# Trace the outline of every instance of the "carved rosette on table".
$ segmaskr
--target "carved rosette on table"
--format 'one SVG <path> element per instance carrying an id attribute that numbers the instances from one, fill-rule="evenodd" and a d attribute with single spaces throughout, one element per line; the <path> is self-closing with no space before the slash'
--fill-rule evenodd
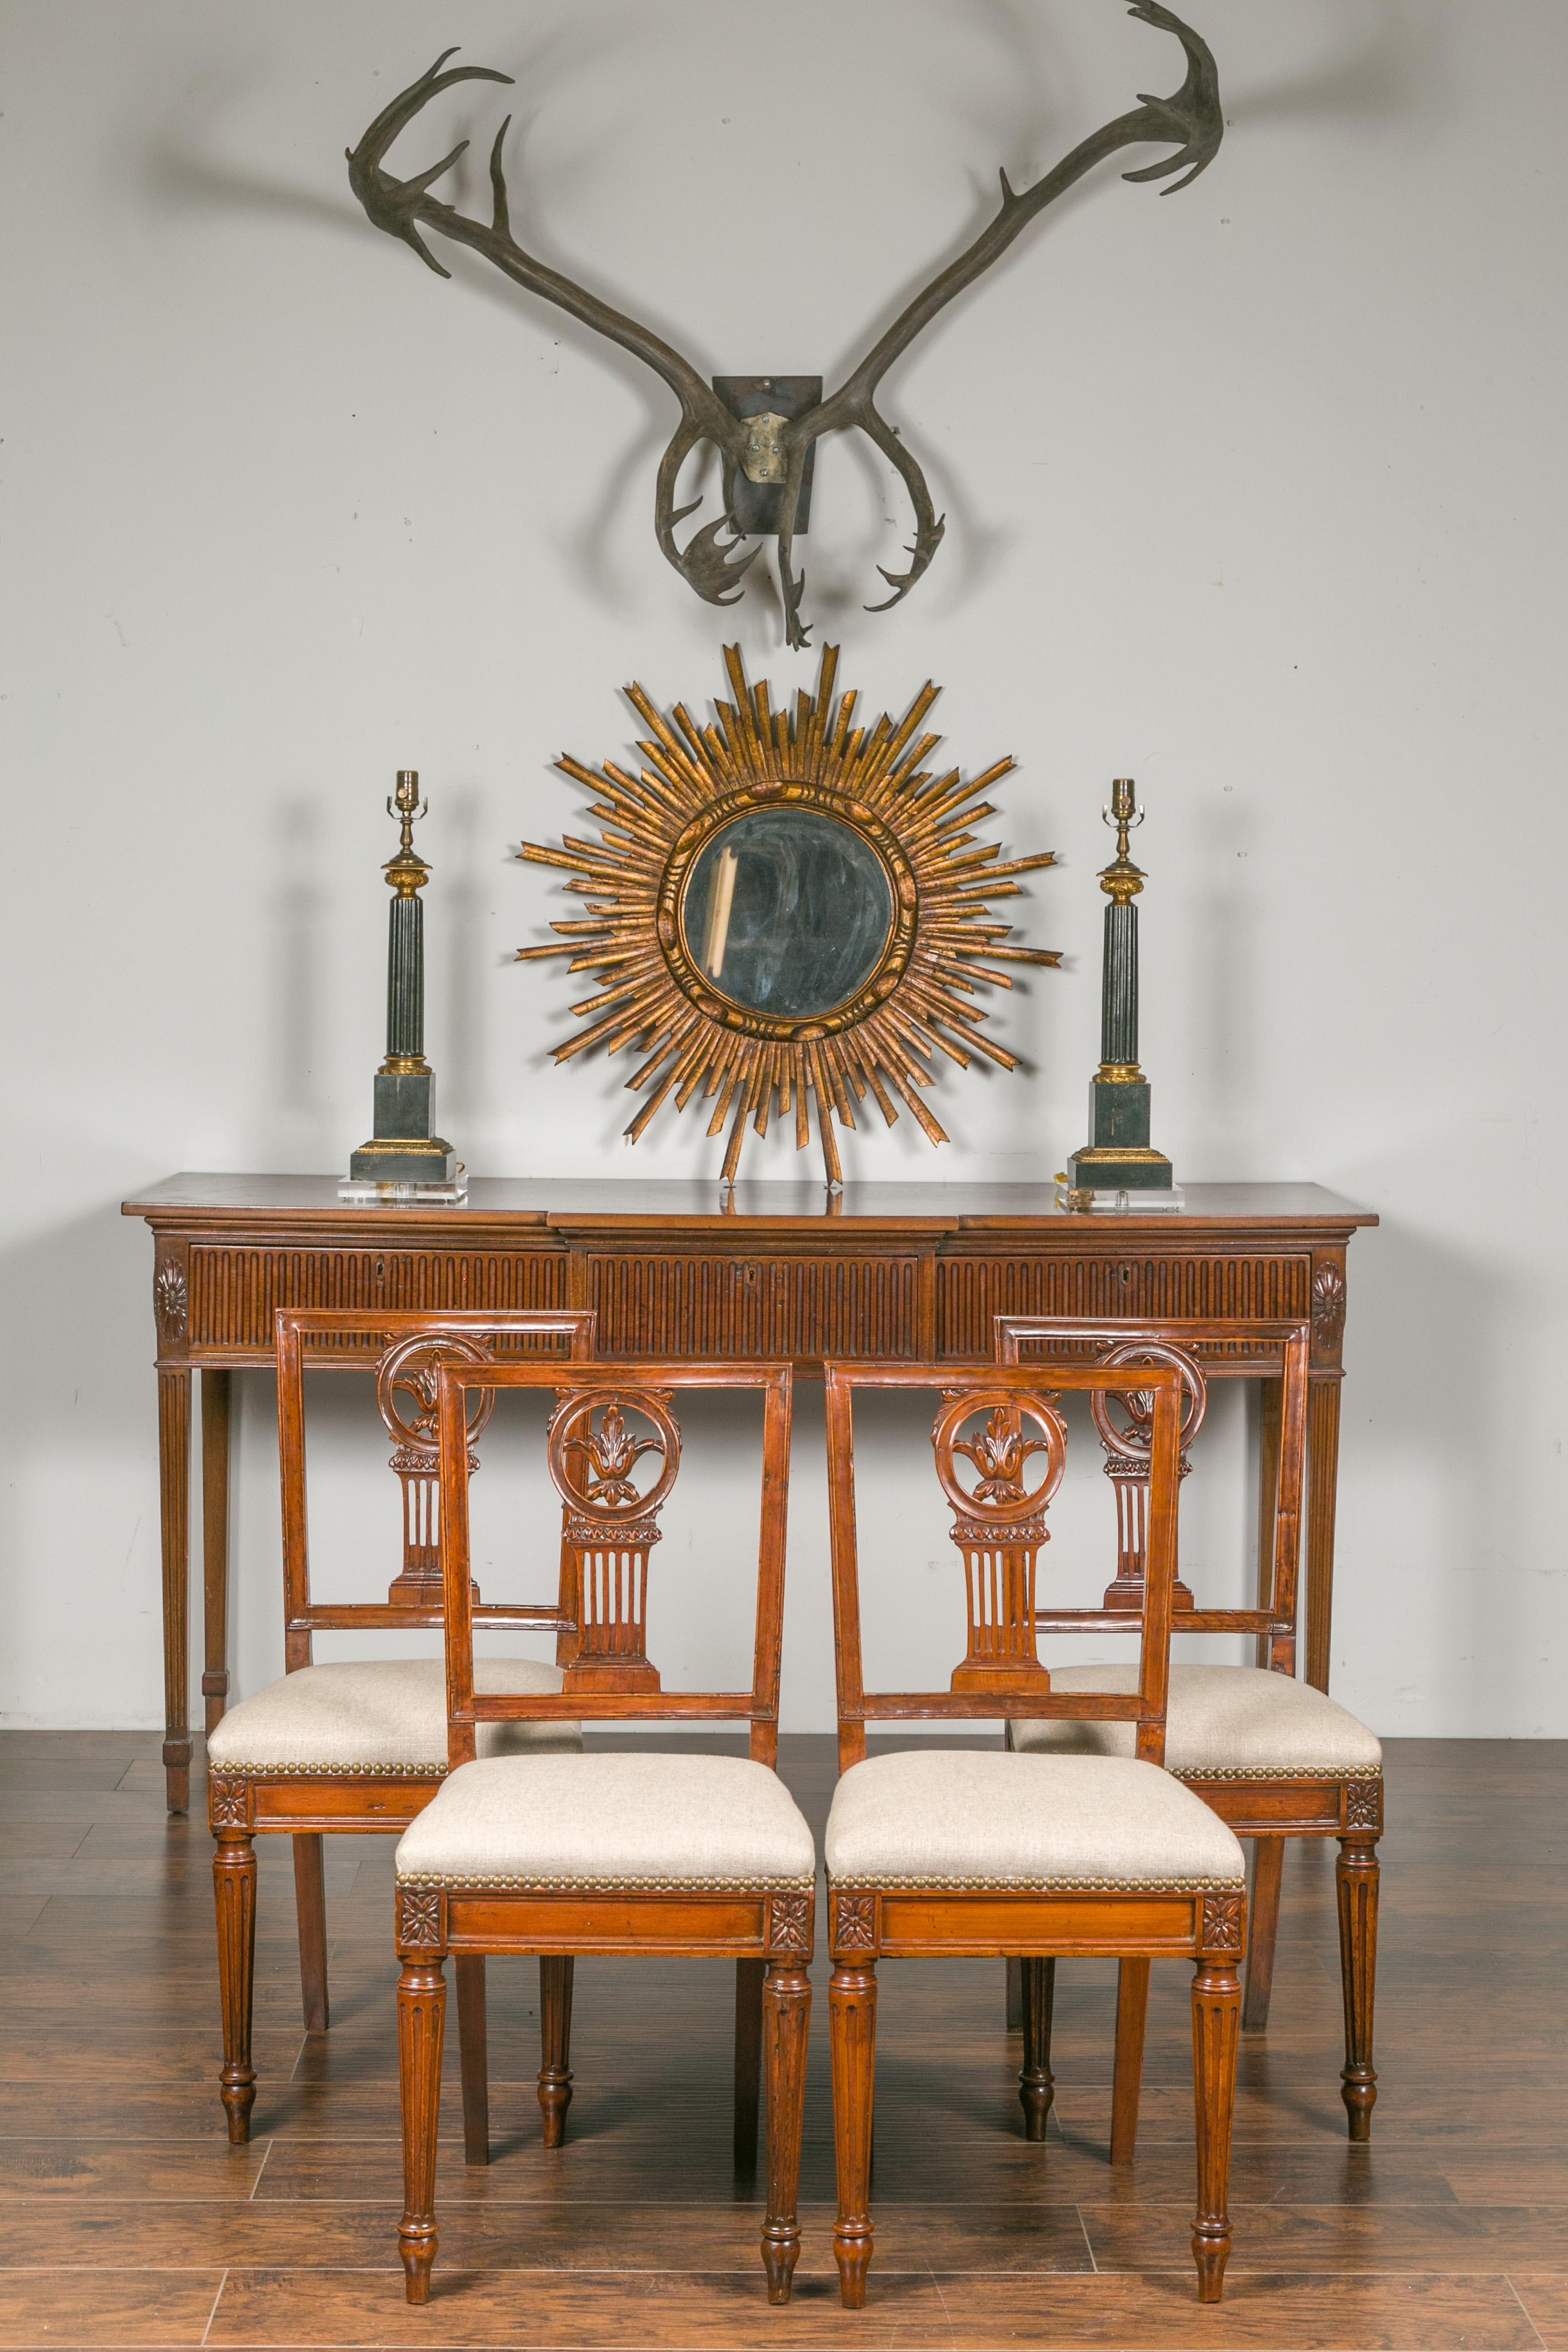
<path id="1" fill-rule="evenodd" d="M 928 682 L 902 719 L 854 726 L 856 694 L 834 695 L 837 649 L 825 649 L 816 694 L 798 693 L 793 712 L 773 710 L 767 683 L 748 688 L 737 647 L 724 654 L 736 698 L 703 728 L 679 705 L 668 720 L 637 685 L 626 692 L 647 732 L 639 776 L 607 761 L 597 772 L 567 757 L 558 766 L 595 793 L 598 841 L 567 837 L 562 849 L 524 843 L 521 858 L 563 870 L 588 915 L 552 925 L 560 942 L 520 950 L 520 961 L 564 955 L 604 984 L 572 1010 L 589 1024 L 555 1050 L 560 1062 L 594 1048 L 644 1055 L 626 1085 L 647 1098 L 625 1132 L 635 1142 L 665 1104 L 710 1103 L 710 1137 L 730 1127 L 721 1181 L 733 1182 L 748 1123 L 763 1136 L 773 1118 L 793 1116 L 796 1148 L 808 1144 L 812 1101 L 830 1188 L 842 1184 L 833 1121 L 853 1129 L 873 1105 L 889 1125 L 907 1108 L 933 1145 L 947 1138 L 922 1097 L 941 1059 L 966 1067 L 975 1055 L 1012 1071 L 1016 1057 L 983 1034 L 976 988 L 1012 988 L 1011 965 L 1058 965 L 1059 952 L 1011 945 L 1012 926 L 991 919 L 992 901 L 1018 895 L 1020 876 L 1055 864 L 1054 852 L 1004 860 L 969 829 L 995 812 L 980 795 L 1014 767 L 1005 758 L 970 782 L 925 764 L 941 737 L 920 731 L 939 690 Z"/>
<path id="2" fill-rule="evenodd" d="M 1342 1267 L 1331 1258 L 1319 1262 L 1312 1276 L 1310 1318 L 1314 1357 L 1323 1361 L 1337 1362 L 1341 1352 L 1346 1311 L 1346 1280 Z"/>
<path id="3" fill-rule="evenodd" d="M 170 1260 L 160 1265 L 154 1279 L 154 1302 L 155 1317 L 161 1335 L 174 1339 L 184 1339 L 188 1328 L 188 1287 L 185 1274 L 176 1262 Z"/>

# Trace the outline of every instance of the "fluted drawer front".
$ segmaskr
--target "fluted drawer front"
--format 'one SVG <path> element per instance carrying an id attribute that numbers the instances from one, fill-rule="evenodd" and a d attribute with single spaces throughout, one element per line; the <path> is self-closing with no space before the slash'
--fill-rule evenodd
<path id="1" fill-rule="evenodd" d="M 280 1306 L 405 1309 L 552 1308 L 567 1306 L 566 1254 L 410 1248 L 283 1249 L 211 1246 L 196 1243 L 189 1252 L 190 1338 L 193 1349 L 271 1349 L 274 1310 Z"/>
<path id="2" fill-rule="evenodd" d="M 918 1352 L 918 1260 L 913 1256 L 741 1256 L 700 1254 L 637 1255 L 590 1254 L 586 1303 L 598 1309 L 602 1352 L 632 1356 L 657 1354 L 811 1360 L 832 1356 L 909 1358 Z"/>
<path id="3" fill-rule="evenodd" d="M 944 1356 L 985 1357 L 992 1353 L 994 1318 L 998 1315 L 1188 1317 L 1270 1318 L 1305 1315 L 1309 1308 L 1310 1255 L 1163 1254 L 1143 1251 L 1080 1257 L 1022 1252 L 945 1258 L 938 1265 L 939 1349 Z"/>

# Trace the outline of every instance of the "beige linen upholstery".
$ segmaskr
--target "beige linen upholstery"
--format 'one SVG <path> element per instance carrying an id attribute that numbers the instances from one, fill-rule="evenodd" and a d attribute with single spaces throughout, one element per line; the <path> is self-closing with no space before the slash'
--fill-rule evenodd
<path id="1" fill-rule="evenodd" d="M 1269 1670 L 1247 1665 L 1172 1664 L 1167 1717 L 1166 1769 L 1179 1777 L 1226 1779 L 1376 1776 L 1383 1763 L 1379 1740 L 1345 1709 L 1310 1685 Z M 1126 1722 L 1036 1719 L 1011 1723 L 1011 1747 L 1020 1753 L 1131 1757 L 1135 1727 Z M 1134 1693 L 1138 1684 L 1134 1665 L 1097 1665 L 1051 1669 L 1051 1687 L 1061 1693 Z"/>
<path id="2" fill-rule="evenodd" d="M 839 1780 L 825 1841 L 829 1881 L 838 1886 L 1010 1886 L 1041 1891 L 1137 1888 L 1182 1892 L 1241 1884 L 1245 1870 L 1240 1844 L 1216 1813 L 1160 1768 L 1136 1759 L 949 1752 L 900 1752 L 855 1765 Z"/>
<path id="3" fill-rule="evenodd" d="M 447 1743 L 445 1669 L 441 1660 L 392 1660 L 316 1664 L 299 1669 L 229 1709 L 208 1738 L 209 1763 L 225 1770 L 269 1770 L 427 1775 L 447 1771 Z M 581 1749 L 581 1728 L 574 1722 L 534 1721 L 478 1726 L 479 1754 L 530 1753 Z M 478 1693 L 547 1694 L 562 1690 L 563 1675 L 556 1665 L 532 1660 L 489 1658 L 476 1661 L 475 1685 Z"/>
<path id="4" fill-rule="evenodd" d="M 630 1887 L 752 1891 L 810 1887 L 815 1884 L 816 1853 L 810 1829 L 777 1775 L 763 1763 L 725 1756 L 596 1753 L 584 1756 L 479 1760 L 454 1772 L 399 1843 L 395 1860 L 399 1884 L 514 1888 Z"/>

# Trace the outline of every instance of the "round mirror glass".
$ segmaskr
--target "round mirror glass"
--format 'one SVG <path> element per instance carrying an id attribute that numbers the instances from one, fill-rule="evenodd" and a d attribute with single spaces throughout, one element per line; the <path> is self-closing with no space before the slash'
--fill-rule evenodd
<path id="1" fill-rule="evenodd" d="M 779 1019 L 812 1019 L 826 1015 L 859 991 L 875 971 L 888 945 L 894 914 L 890 881 L 877 851 L 850 826 L 810 810 L 788 805 L 749 812 L 721 830 L 706 844 L 693 865 L 684 891 L 682 918 L 688 950 L 705 979 L 746 1008 Z"/>

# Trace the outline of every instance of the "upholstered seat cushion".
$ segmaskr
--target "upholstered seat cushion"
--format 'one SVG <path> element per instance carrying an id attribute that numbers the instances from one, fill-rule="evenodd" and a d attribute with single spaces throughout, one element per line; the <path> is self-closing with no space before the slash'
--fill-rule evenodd
<path id="1" fill-rule="evenodd" d="M 396 1864 L 399 1883 L 483 1887 L 653 1887 L 751 1890 L 811 1886 L 816 1857 L 811 1831 L 784 1786 L 768 1767 L 742 1758 L 639 1753 L 483 1759 L 455 1771 L 398 1843 Z"/>
<path id="2" fill-rule="evenodd" d="M 1382 1762 L 1380 1741 L 1347 1710 L 1306 1684 L 1258 1666 L 1173 1664 L 1171 1670 L 1165 1764 L 1178 1777 L 1268 1778 L 1379 1774 Z M 1125 1722 L 1035 1719 L 1011 1725 L 1011 1745 L 1019 1752 L 1131 1757 L 1136 1727 Z M 1101 1664 L 1051 1669 L 1051 1688 L 1063 1692 L 1131 1693 L 1138 1687 L 1135 1666 Z"/>
<path id="3" fill-rule="evenodd" d="M 445 1667 L 440 1659 L 320 1664 L 297 1670 L 230 1708 L 208 1739 L 209 1762 L 224 1769 L 420 1774 L 446 1772 L 447 1749 Z M 580 1727 L 574 1722 L 535 1721 L 479 1725 L 477 1735 L 480 1755 L 581 1749 Z M 483 1694 L 560 1692 L 563 1676 L 556 1665 L 526 1659 L 483 1658 L 476 1662 L 475 1688 Z"/>
<path id="4" fill-rule="evenodd" d="M 832 1803 L 826 1839 L 828 1879 L 838 1886 L 1007 1886 L 1044 1891 L 1135 1887 L 1184 1891 L 1238 1884 L 1245 1875 L 1241 1846 L 1218 1815 L 1161 1768 L 1133 1759 L 946 1751 L 897 1753 L 854 1765 L 840 1780 Z"/>

